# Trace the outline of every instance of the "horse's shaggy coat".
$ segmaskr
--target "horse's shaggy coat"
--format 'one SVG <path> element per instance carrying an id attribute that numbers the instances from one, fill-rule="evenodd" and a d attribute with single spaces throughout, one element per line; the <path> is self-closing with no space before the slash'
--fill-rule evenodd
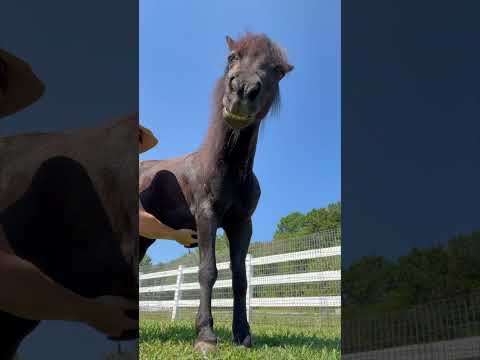
<path id="1" fill-rule="evenodd" d="M 200 258 L 199 274 L 200 292 L 200 304 L 196 321 L 197 339 L 196 346 L 201 350 L 209 350 L 216 345 L 211 308 L 212 289 L 217 277 L 215 254 L 215 241 L 217 228 L 223 228 L 229 240 L 234 299 L 233 320 L 233 341 L 240 345 L 251 346 L 250 328 L 246 316 L 246 305 L 245 301 L 247 285 L 245 266 L 245 260 L 252 232 L 252 216 L 260 196 L 260 187 L 253 170 L 254 159 L 260 123 L 279 99 L 279 82 L 285 74 L 293 69 L 278 46 L 264 35 L 248 34 L 238 41 L 226 37 L 230 52 L 224 75 L 218 80 L 214 93 L 214 106 L 212 119 L 205 141 L 198 151 L 179 158 L 161 161 L 145 161 L 140 163 L 140 197 L 145 209 L 155 215 L 159 220 L 176 229 L 187 228 L 198 231 Z M 140 256 L 144 255 L 152 240 L 141 238 Z"/>

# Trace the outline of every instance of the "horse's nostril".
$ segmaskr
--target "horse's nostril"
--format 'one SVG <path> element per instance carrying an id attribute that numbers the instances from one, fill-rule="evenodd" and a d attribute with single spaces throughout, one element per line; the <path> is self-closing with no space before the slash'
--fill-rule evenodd
<path id="1" fill-rule="evenodd" d="M 260 92 L 261 86 L 260 82 L 257 82 L 256 84 L 248 89 L 247 94 L 246 94 L 249 100 L 252 101 L 257 97 Z"/>
<path id="2" fill-rule="evenodd" d="M 229 80 L 229 86 L 230 90 L 234 91 L 232 90 L 234 90 L 233 81 L 235 78 L 235 76 L 231 76 Z"/>

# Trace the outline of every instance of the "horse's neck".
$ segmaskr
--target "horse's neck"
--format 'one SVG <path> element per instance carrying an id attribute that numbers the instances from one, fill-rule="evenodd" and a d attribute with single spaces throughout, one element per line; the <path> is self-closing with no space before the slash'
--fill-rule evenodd
<path id="1" fill-rule="evenodd" d="M 212 122 L 208 132 L 206 140 L 202 149 L 207 176 L 218 176 L 218 174 L 232 174 L 245 179 L 253 170 L 253 166 L 259 130 L 259 121 L 240 131 L 233 130 L 223 119 L 219 112 Z"/>

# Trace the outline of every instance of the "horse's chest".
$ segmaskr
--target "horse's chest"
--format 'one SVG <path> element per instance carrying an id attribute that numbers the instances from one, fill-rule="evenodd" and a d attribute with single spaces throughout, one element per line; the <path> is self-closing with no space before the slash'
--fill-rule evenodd
<path id="1" fill-rule="evenodd" d="M 238 212 L 245 212 L 245 215 L 247 215 L 248 211 L 245 207 L 245 201 L 250 195 L 247 187 L 243 184 L 230 183 L 226 183 L 219 187 L 216 192 L 212 194 L 211 198 L 214 211 L 219 218 L 223 218 L 226 214 L 233 211 Z"/>

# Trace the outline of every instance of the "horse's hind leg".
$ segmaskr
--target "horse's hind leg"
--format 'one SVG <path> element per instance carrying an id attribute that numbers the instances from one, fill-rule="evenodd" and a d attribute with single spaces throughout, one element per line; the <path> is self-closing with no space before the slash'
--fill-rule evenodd
<path id="1" fill-rule="evenodd" d="M 213 319 L 211 309 L 211 302 L 213 286 L 217 278 L 217 273 L 215 253 L 215 241 L 217 226 L 210 211 L 206 211 L 197 217 L 197 223 L 200 258 L 199 270 L 200 296 L 200 304 L 197 315 L 196 323 L 197 339 L 195 345 L 196 349 L 204 353 L 215 349 L 217 342 L 217 338 L 213 331 Z"/>
<path id="2" fill-rule="evenodd" d="M 233 291 L 234 301 L 232 330 L 234 343 L 247 347 L 251 347 L 252 343 L 249 323 L 247 322 L 246 303 L 247 282 L 245 261 L 252 233 L 252 225 L 251 218 L 244 222 L 232 224 L 225 226 L 225 231 L 229 240 Z"/>

